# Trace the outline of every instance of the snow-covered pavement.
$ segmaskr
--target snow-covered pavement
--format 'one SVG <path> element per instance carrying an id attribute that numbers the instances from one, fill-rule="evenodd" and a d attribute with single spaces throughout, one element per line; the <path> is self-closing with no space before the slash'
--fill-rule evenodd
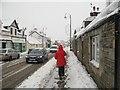
<path id="1" fill-rule="evenodd" d="M 25 57 L 28 52 L 29 51 L 25 51 L 25 52 L 20 53 L 20 58 L 21 58 Z"/>
<path id="2" fill-rule="evenodd" d="M 65 81 L 66 85 L 65 84 L 64 88 L 97 88 L 97 86 L 93 80 L 87 72 L 85 68 L 81 63 L 74 54 L 73 52 L 69 51 L 67 51 L 67 64 L 65 69 L 65 73 L 67 77 L 66 77 Z M 51 59 L 43 66 L 39 69 L 33 74 L 30 76 L 17 87 L 18 88 L 58 88 L 58 84 L 57 83 L 59 79 L 56 79 L 57 76 L 58 78 L 58 68 L 56 68 L 56 60 L 53 58 Z"/>
<path id="3" fill-rule="evenodd" d="M 71 52 L 67 53 L 69 54 L 68 61 L 68 68 L 67 75 L 68 73 L 67 80 L 68 78 L 66 86 L 72 88 L 97 88 L 97 86 L 93 80 L 87 72 L 84 66 L 80 64 L 82 63 L 79 61 L 78 60 L 76 56 Z"/>

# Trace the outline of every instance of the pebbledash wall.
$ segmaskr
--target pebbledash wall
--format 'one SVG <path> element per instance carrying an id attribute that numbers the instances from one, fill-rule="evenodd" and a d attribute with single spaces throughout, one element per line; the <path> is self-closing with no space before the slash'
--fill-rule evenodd
<path id="1" fill-rule="evenodd" d="M 118 85 L 120 82 L 120 55 L 119 57 L 120 50 L 120 22 L 119 15 L 112 15 L 112 16 L 108 18 L 104 21 L 102 22 L 97 26 L 93 29 L 85 33 L 78 38 L 73 40 L 72 43 L 73 51 L 77 56 L 78 58 L 86 68 L 87 70 L 93 78 L 96 83 L 97 84 L 99 88 L 112 88 L 119 87 L 120 89 L 120 85 Z M 92 59 L 92 37 L 96 36 L 99 35 L 99 66 L 97 67 L 93 64 L 95 63 L 91 63 Z M 116 35 L 116 31 L 119 34 L 119 35 Z M 117 19 L 115 18 L 118 17 Z M 119 29 L 119 33 L 118 31 Z"/>

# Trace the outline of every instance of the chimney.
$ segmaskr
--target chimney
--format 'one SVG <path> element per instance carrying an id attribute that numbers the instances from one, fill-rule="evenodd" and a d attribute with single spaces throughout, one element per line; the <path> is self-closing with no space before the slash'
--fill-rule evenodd
<path id="1" fill-rule="evenodd" d="M 34 31 L 37 31 L 37 27 L 34 27 Z"/>
<path id="2" fill-rule="evenodd" d="M 99 12 L 99 7 L 97 7 L 97 12 Z"/>
<path id="3" fill-rule="evenodd" d="M 100 12 L 99 11 L 99 7 L 95 8 L 97 7 L 93 6 L 93 10 L 94 11 L 90 12 L 90 16 L 97 16 Z M 97 9 L 97 10 L 96 11 L 96 9 Z"/>

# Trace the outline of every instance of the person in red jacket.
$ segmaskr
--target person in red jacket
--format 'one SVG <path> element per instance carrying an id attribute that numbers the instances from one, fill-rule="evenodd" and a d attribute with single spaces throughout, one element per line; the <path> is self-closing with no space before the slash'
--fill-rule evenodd
<path id="1" fill-rule="evenodd" d="M 58 68 L 58 72 L 60 79 L 61 81 L 64 76 L 64 67 L 66 64 L 66 60 L 65 59 L 66 53 L 63 49 L 62 45 L 59 45 L 58 50 L 55 54 L 54 57 L 57 61 L 56 65 Z"/>

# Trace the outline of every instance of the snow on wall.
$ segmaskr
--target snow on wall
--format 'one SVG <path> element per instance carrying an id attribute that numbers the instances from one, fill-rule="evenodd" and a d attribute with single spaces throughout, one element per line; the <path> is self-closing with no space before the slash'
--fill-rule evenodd
<path id="1" fill-rule="evenodd" d="M 92 29 L 108 18 L 113 15 L 117 13 L 118 13 L 118 12 L 120 9 L 120 0 L 116 0 L 112 3 L 102 11 L 101 12 L 86 28 L 81 29 L 80 31 L 75 34 L 77 35 L 76 40 L 78 38 L 83 34 L 88 31 Z"/>

